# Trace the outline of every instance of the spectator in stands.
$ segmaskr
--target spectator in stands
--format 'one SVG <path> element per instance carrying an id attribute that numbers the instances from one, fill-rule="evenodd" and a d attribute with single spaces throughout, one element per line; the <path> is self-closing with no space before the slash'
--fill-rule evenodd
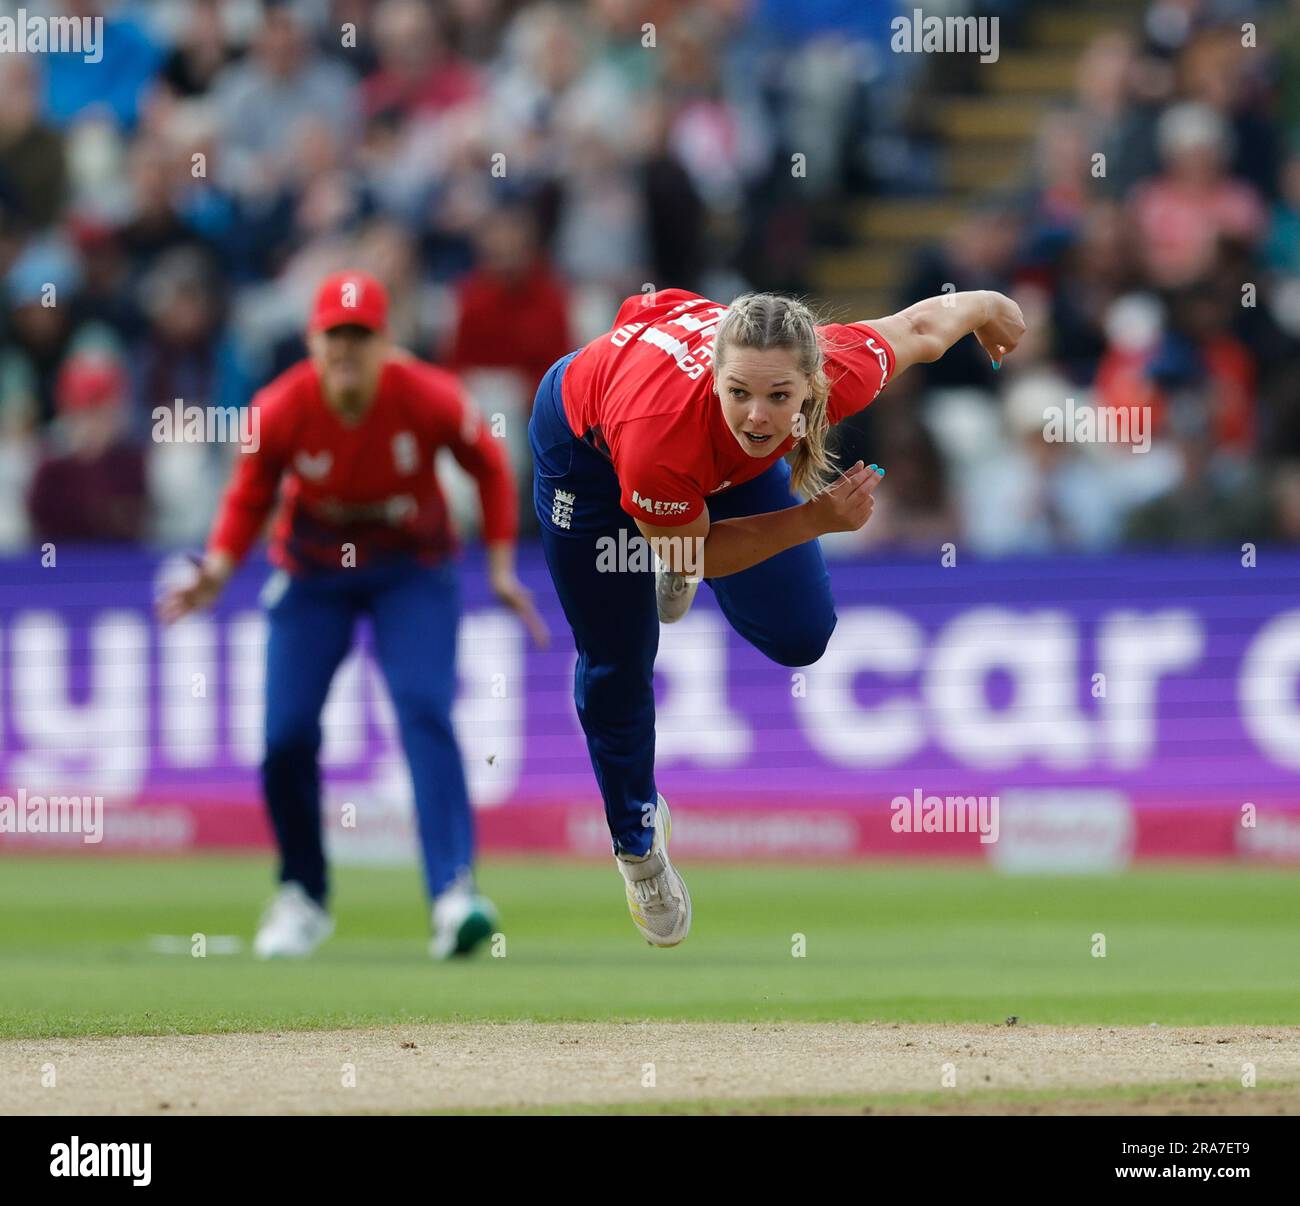
<path id="1" fill-rule="evenodd" d="M 1133 483 L 1124 477 L 1134 469 L 1146 476 L 1149 465 L 1125 449 L 1115 452 L 1100 445 L 1045 439 L 1052 407 L 1063 413 L 1068 398 L 1083 408 L 1092 403 L 1048 369 L 1027 374 L 1007 390 L 1004 409 L 1005 433 L 992 455 L 966 467 L 961 480 L 960 512 L 966 521 L 966 536 L 980 554 L 994 556 L 1049 552 L 1053 550 L 1100 551 L 1115 544 L 1120 534 Z"/>
<path id="2" fill-rule="evenodd" d="M 443 18 L 435 7 L 418 0 L 384 0 L 373 13 L 379 66 L 362 82 L 361 99 L 366 119 L 381 111 L 395 114 L 402 120 L 440 113 L 478 98 L 483 88 L 476 70 L 447 46 Z"/>
<path id="3" fill-rule="evenodd" d="M 926 196 L 945 188 L 945 133 L 921 57 L 890 54 L 888 0 L 442 0 L 158 0 L 148 5 L 75 1 L 67 15 L 105 15 L 105 62 L 85 65 L 78 55 L 0 58 L 0 498 L 20 499 L 35 464 L 19 465 L 56 414 L 57 374 L 93 328 L 109 329 L 130 354 L 136 419 L 168 394 L 221 405 L 303 354 L 298 331 L 313 282 L 348 263 L 366 263 L 389 285 L 398 340 L 426 357 L 441 352 L 471 374 L 488 413 L 507 412 L 554 352 L 606 327 L 614 298 L 672 284 L 726 297 L 755 286 L 804 293 L 837 307 L 822 271 L 826 250 L 857 251 L 854 189 Z M 930 540 L 946 522 L 949 495 L 984 550 L 1108 548 L 1122 538 L 1126 512 L 1164 494 L 1167 520 L 1188 449 L 1173 428 L 1144 458 L 1033 444 L 1023 423 L 1008 438 L 1001 405 L 1023 377 L 1052 380 L 1058 393 L 1166 413 L 1195 386 L 1216 476 L 1267 471 L 1262 454 L 1300 461 L 1300 154 L 1283 152 L 1298 131 L 1293 15 L 1279 15 L 1273 35 L 1248 49 L 1220 4 L 1154 0 L 1138 34 L 1104 32 L 1082 51 L 1070 108 L 1045 115 L 1025 191 L 970 205 L 937 248 L 903 258 L 906 297 L 990 286 L 1014 292 L 1032 327 L 1014 362 L 996 374 L 972 341 L 917 376 L 917 410 L 928 426 L 891 432 L 881 410 L 856 435 L 891 472 L 874 527 Z M 155 491 L 151 537 L 182 541 L 192 531 L 176 500 L 208 488 L 186 449 L 148 458 L 167 489 Z M 943 93 L 990 79 L 943 56 Z M 1006 478 L 991 484 L 967 462 L 975 443 Z M 22 538 L 25 509 L 0 524 L 0 542 Z M 793 151 L 807 154 L 807 177 L 791 176 Z M 1100 500 L 1073 491 L 1101 474 Z M 967 511 L 968 481 L 986 487 Z M 519 317 L 502 336 L 501 309 Z"/>
<path id="4" fill-rule="evenodd" d="M 1217 453 L 1208 393 L 1191 381 L 1169 399 L 1169 432 L 1179 457 L 1180 473 L 1177 483 L 1166 493 L 1133 511 L 1128 518 L 1125 533 L 1128 543 L 1144 546 L 1196 546 L 1257 541 L 1271 537 L 1274 527 L 1271 505 L 1262 479 L 1244 464 Z"/>
<path id="5" fill-rule="evenodd" d="M 144 333 L 146 322 L 138 292 L 132 285 L 132 264 L 116 232 L 105 223 L 91 219 L 76 219 L 68 225 L 80 268 L 80 280 L 72 302 L 76 325 L 89 324 L 109 329 L 116 340 L 124 346 L 129 346 Z"/>
<path id="6" fill-rule="evenodd" d="M 1036 223 L 1056 230 L 1073 231 L 1082 221 L 1088 203 L 1094 194 L 1086 126 L 1076 115 L 1068 112 L 1056 112 L 1048 115 L 1039 126 L 1035 155 L 1038 177 L 1034 206 Z"/>
<path id="7" fill-rule="evenodd" d="M 188 19 L 180 38 L 171 49 L 163 63 L 159 75 L 159 83 L 177 98 L 188 99 L 207 96 L 220 75 L 243 56 L 244 48 L 235 45 L 228 39 L 222 0 L 194 0 L 188 7 Z"/>
<path id="8" fill-rule="evenodd" d="M 39 426 L 51 422 L 56 410 L 55 381 L 59 366 L 77 334 L 72 303 L 78 286 L 79 269 L 71 249 L 59 239 L 49 238 L 41 242 L 28 244 L 4 279 L 4 294 L 6 305 L 4 324 L 5 338 L 0 341 L 0 385 L 7 393 L 0 401 L 0 408 L 9 409 L 17 405 L 30 410 Z"/>
<path id="9" fill-rule="evenodd" d="M 1053 283 L 1050 301 L 1053 358 L 1070 380 L 1080 385 L 1091 384 L 1107 345 L 1105 327 L 1106 315 L 1119 297 L 1136 290 L 1141 283 L 1136 250 L 1132 245 L 1132 232 L 1121 205 L 1110 201 L 1097 201 L 1087 208 L 1063 260 L 1060 273 Z"/>
<path id="10" fill-rule="evenodd" d="M 1160 119 L 1158 130 L 1159 146 L 1165 170 L 1160 176 L 1139 186 L 1132 200 L 1132 214 L 1146 271 L 1156 287 L 1173 288 L 1186 285 L 1204 275 L 1212 266 L 1219 238 L 1228 237 L 1252 244 L 1263 233 L 1265 216 L 1259 197 L 1250 186 L 1225 174 L 1225 166 L 1229 157 L 1230 132 L 1220 113 L 1205 104 L 1185 103 L 1170 108 Z"/>
<path id="11" fill-rule="evenodd" d="M 1023 222 L 1022 213 L 1006 198 L 992 197 L 978 204 L 952 228 L 941 246 L 921 252 L 901 296 L 912 298 L 983 288 L 1009 290 Z M 987 357 L 975 341 L 968 340 L 957 345 L 937 363 L 916 366 L 927 388 L 973 386 L 991 387 L 996 380 Z"/>
<path id="12" fill-rule="evenodd" d="M 1267 265 L 1277 272 L 1300 277 L 1300 148 L 1296 148 L 1287 159 L 1281 174 L 1281 194 L 1271 213 L 1264 254 Z"/>
<path id="13" fill-rule="evenodd" d="M 209 257 L 215 264 L 220 258 L 217 248 L 187 220 L 178 203 L 182 184 L 190 179 L 187 161 L 163 138 L 142 136 L 129 147 L 128 162 L 132 192 L 132 208 L 129 216 L 117 231 L 117 237 L 132 266 L 133 283 L 138 283 L 158 259 L 170 252 L 182 248 L 189 248 Z"/>
<path id="14" fill-rule="evenodd" d="M 40 541 L 139 541 L 145 533 L 147 495 L 143 446 L 127 438 L 129 377 L 120 359 L 105 350 L 75 353 L 60 369 L 57 385 L 58 423 L 50 436 L 48 448 L 32 481 L 29 503 L 32 537 Z"/>
<path id="15" fill-rule="evenodd" d="M 576 344 L 570 324 L 568 291 L 539 248 L 535 220 L 525 207 L 517 205 L 496 210 L 485 217 L 477 234 L 478 266 L 456 285 L 456 318 L 447 360 L 454 372 L 485 368 L 502 368 L 517 373 L 525 396 L 531 398 L 546 370 Z"/>
<path id="16" fill-rule="evenodd" d="M 572 131 L 566 161 L 560 177 L 562 198 L 558 228 L 555 233 L 555 252 L 558 265 L 566 275 L 577 284 L 601 288 L 611 299 L 640 290 L 649 281 L 645 197 L 621 147 L 594 124 Z"/>
<path id="17" fill-rule="evenodd" d="M 109 118 L 127 132 L 135 127 L 141 103 L 153 84 L 162 56 L 135 19 L 119 11 L 106 14 L 101 0 L 63 0 L 60 16 L 77 20 L 103 20 L 98 61 L 88 61 L 85 54 L 74 52 L 50 54 L 45 57 L 45 114 L 56 126 L 65 127 L 86 117 Z"/>
<path id="18" fill-rule="evenodd" d="M 1180 95 L 1191 101 L 1204 103 L 1217 111 L 1228 127 L 1230 154 L 1227 162 L 1230 175 L 1249 184 L 1261 196 L 1269 200 L 1277 196 L 1279 151 L 1276 126 L 1267 113 L 1270 91 L 1261 57 L 1254 49 L 1243 46 L 1240 26 L 1218 25 L 1195 32 L 1182 51 L 1176 64 Z"/>
<path id="19" fill-rule="evenodd" d="M 1274 476 L 1271 491 L 1274 514 L 1273 529 L 1276 538 L 1289 544 L 1300 544 L 1300 462 L 1288 461 L 1279 466 Z"/>
<path id="20" fill-rule="evenodd" d="M 1135 84 L 1144 68 L 1132 39 L 1123 32 L 1107 32 L 1090 41 L 1081 56 L 1077 70 L 1075 111 L 1081 121 L 1087 146 L 1104 156 L 1104 175 L 1092 177 L 1096 190 L 1113 199 L 1124 198 L 1140 179 L 1151 174 L 1159 167 L 1155 147 L 1155 107 L 1140 102 Z"/>
<path id="21" fill-rule="evenodd" d="M 638 133 L 643 152 L 638 166 L 646 222 L 647 248 L 652 280 L 659 282 L 670 282 L 679 287 L 696 290 L 702 286 L 702 275 L 711 265 L 707 235 L 708 211 L 689 173 L 674 153 L 670 144 L 671 124 L 671 104 L 664 95 L 646 96 L 639 112 Z"/>
<path id="22" fill-rule="evenodd" d="M 293 8 L 284 2 L 266 5 L 266 14 L 249 59 L 227 68 L 216 80 L 215 94 L 222 125 L 222 173 L 227 187 L 244 196 L 264 198 L 278 194 L 294 168 L 293 157 L 304 122 L 316 122 L 344 146 L 352 145 L 359 130 L 359 106 L 353 74 L 340 63 L 320 57 L 313 48 Z"/>
<path id="23" fill-rule="evenodd" d="M 252 388 L 235 344 L 224 331 L 224 299 L 221 281 L 206 258 L 190 249 L 179 249 L 160 259 L 141 284 L 141 299 L 149 321 L 149 328 L 132 356 L 139 405 L 131 417 L 132 427 L 143 430 L 156 406 L 171 406 L 177 398 L 189 405 L 239 407 L 246 402 Z"/>
<path id="24" fill-rule="evenodd" d="M 1161 410 L 1167 410 L 1180 387 L 1194 385 L 1204 400 L 1208 424 L 1216 450 L 1245 460 L 1255 450 L 1257 378 L 1256 366 L 1247 348 L 1232 334 L 1232 306 L 1240 307 L 1240 295 L 1217 293 L 1209 277 L 1175 293 L 1170 300 L 1169 327 L 1150 366 L 1150 375 L 1159 388 L 1155 431 L 1161 431 Z"/>
<path id="25" fill-rule="evenodd" d="M 510 30 L 509 15 L 520 7 L 518 0 L 446 0 L 442 7 L 446 19 L 453 32 L 454 42 L 459 52 L 479 67 L 489 67 L 500 61 L 504 40 Z"/>
<path id="26" fill-rule="evenodd" d="M 489 99 L 494 136 L 518 143 L 521 139 L 535 143 L 539 152 L 552 160 L 568 129 L 594 125 L 613 138 L 631 127 L 634 116 L 630 83 L 610 71 L 589 70 L 591 49 L 567 7 L 548 2 L 523 9 L 518 16 L 507 39 L 506 52 Z"/>
<path id="27" fill-rule="evenodd" d="M 853 533 L 836 533 L 822 539 L 829 556 L 870 549 L 932 555 L 945 541 L 956 540 L 961 533 L 961 523 L 949 492 L 948 469 L 933 437 L 915 410 L 898 408 L 883 414 L 879 423 L 880 463 L 888 465 L 889 497 L 876 502 L 870 523 Z"/>
<path id="28" fill-rule="evenodd" d="M 3 54 L 0 58 L 0 95 L 4 98 L 0 108 L 0 207 L 8 207 L 31 229 L 42 230 L 60 220 L 67 195 L 67 175 L 62 134 L 40 117 L 36 71 L 30 61 L 17 55 Z"/>
<path id="29" fill-rule="evenodd" d="M 367 225 L 358 237 L 356 262 L 377 277 L 387 290 L 389 299 L 389 329 L 395 344 L 425 359 L 436 360 L 447 319 L 446 290 L 430 284 L 422 274 L 417 244 L 409 229 L 400 223 L 380 218 Z"/>
<path id="30" fill-rule="evenodd" d="M 1205 410 L 1204 420 L 1214 448 L 1244 458 L 1254 449 L 1256 380 L 1255 364 L 1246 347 L 1231 334 L 1231 314 L 1206 280 L 1172 293 L 1162 310 L 1159 324 L 1146 339 L 1135 338 L 1141 323 L 1125 322 L 1114 309 L 1111 313 L 1114 342 L 1097 366 L 1096 389 L 1099 405 L 1111 407 L 1143 407 L 1150 411 L 1154 438 L 1162 438 L 1168 426 L 1174 397 L 1195 383 Z"/>

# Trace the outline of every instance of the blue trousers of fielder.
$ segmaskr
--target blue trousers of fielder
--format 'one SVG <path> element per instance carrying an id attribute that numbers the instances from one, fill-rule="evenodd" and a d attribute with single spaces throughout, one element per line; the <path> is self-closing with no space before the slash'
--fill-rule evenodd
<path id="1" fill-rule="evenodd" d="M 555 363 L 538 386 L 529 432 L 535 468 L 534 497 L 546 560 L 578 650 L 574 695 L 616 851 L 637 855 L 648 852 L 654 835 L 643 819 L 657 798 L 654 776 L 655 718 L 653 671 L 659 637 L 653 573 L 599 572 L 597 540 L 626 531 L 628 540 L 640 537 L 634 519 L 621 509 L 619 484 L 611 463 L 590 444 L 572 434 L 563 413 L 560 382 L 573 354 Z M 791 548 L 737 574 L 706 580 L 728 622 L 741 636 L 778 664 L 803 667 L 820 659 L 836 623 L 828 571 L 817 540 Z M 757 478 L 707 499 L 711 521 L 777 511 L 797 504 L 787 463 L 779 461 Z"/>
<path id="2" fill-rule="evenodd" d="M 447 564 L 426 568 L 411 560 L 381 565 L 291 577 L 281 595 L 268 600 L 269 632 L 266 671 L 266 750 L 262 771 L 264 793 L 281 855 L 280 882 L 297 881 L 317 901 L 325 901 L 328 884 L 322 838 L 319 765 L 320 719 L 332 679 L 352 645 L 357 620 L 368 615 L 373 628 L 376 654 L 392 699 L 413 783 L 420 844 L 428 892 L 435 897 L 461 875 L 470 873 L 473 860 L 473 825 L 461 758 L 451 721 L 455 684 L 455 651 L 459 604 L 455 571 Z"/>

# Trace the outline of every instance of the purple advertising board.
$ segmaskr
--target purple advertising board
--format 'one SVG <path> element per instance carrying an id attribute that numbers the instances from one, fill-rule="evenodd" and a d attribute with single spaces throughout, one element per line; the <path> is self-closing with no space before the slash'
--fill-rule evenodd
<path id="1" fill-rule="evenodd" d="M 1120 862 L 1136 854 L 1294 856 L 1300 848 L 1300 554 L 1268 548 L 1198 554 L 941 562 L 875 557 L 831 562 L 839 622 L 825 657 L 809 668 L 775 666 L 731 631 L 705 588 L 685 621 L 663 629 L 656 677 L 658 786 L 696 822 L 693 843 L 704 853 L 831 856 L 978 853 L 969 835 L 899 834 L 897 802 L 953 795 L 998 798 L 1004 806 L 1002 858 Z M 105 799 L 107 849 L 266 844 L 256 776 L 261 754 L 264 619 L 257 598 L 271 571 L 259 557 L 239 574 L 215 610 L 164 629 L 151 611 L 163 582 L 185 571 L 181 557 L 60 547 L 53 565 L 37 551 L 0 562 L 0 796 L 92 793 Z M 532 648 L 519 624 L 490 600 L 479 554 L 460 560 L 463 601 L 456 722 L 485 848 L 598 853 L 606 849 L 601 809 L 572 702 L 573 647 L 538 550 L 522 549 L 520 572 L 554 631 L 550 649 Z M 392 713 L 363 625 L 356 650 L 340 670 L 325 711 L 323 757 L 327 808 L 353 801 L 372 822 L 359 856 L 405 847 L 411 794 Z M 0 848 L 40 846 L 40 835 L 7 832 L 0 812 Z"/>

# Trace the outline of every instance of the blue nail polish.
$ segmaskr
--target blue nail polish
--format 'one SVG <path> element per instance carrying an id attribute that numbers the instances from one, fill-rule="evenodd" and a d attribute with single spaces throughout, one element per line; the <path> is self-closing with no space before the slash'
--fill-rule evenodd
<path id="1" fill-rule="evenodd" d="M 868 466 L 869 470 L 878 471 L 878 466 L 874 463 Z"/>
<path id="2" fill-rule="evenodd" d="M 885 476 L 886 470 L 882 467 L 876 467 L 876 470 L 879 476 L 883 478 Z"/>
<path id="3" fill-rule="evenodd" d="M 997 360 L 992 360 L 992 367 L 995 372 L 1000 369 L 1001 365 L 1001 359 Z"/>

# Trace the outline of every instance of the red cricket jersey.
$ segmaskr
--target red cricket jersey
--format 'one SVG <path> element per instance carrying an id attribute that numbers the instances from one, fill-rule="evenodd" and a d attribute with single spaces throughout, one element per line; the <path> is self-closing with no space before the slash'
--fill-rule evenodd
<path id="1" fill-rule="evenodd" d="M 748 456 L 727 426 L 712 385 L 713 340 L 726 307 L 684 290 L 674 289 L 627 298 L 619 309 L 612 331 L 588 343 L 568 366 L 561 385 L 568 424 L 577 436 L 591 439 L 612 461 L 620 483 L 622 509 L 657 526 L 677 526 L 694 520 L 703 510 L 706 496 L 755 478 L 795 446 L 792 436 L 763 458 Z M 831 425 L 869 405 L 891 377 L 895 353 L 870 325 L 854 323 L 817 326 L 831 388 L 828 408 Z"/>
<path id="2" fill-rule="evenodd" d="M 514 539 L 517 521 L 514 483 L 505 457 L 454 375 L 397 351 L 385 362 L 371 407 L 356 425 L 346 424 L 324 401 L 316 368 L 308 359 L 293 366 L 254 395 L 256 452 L 240 451 L 208 545 L 241 561 L 256 540 L 280 492 L 281 504 L 272 532 L 271 561 L 292 572 L 343 567 L 344 543 L 355 546 L 355 565 L 407 556 L 429 563 L 449 554 L 456 544 L 435 470 L 435 453 L 446 446 L 477 482 L 483 509 L 483 539 L 488 542 Z"/>

